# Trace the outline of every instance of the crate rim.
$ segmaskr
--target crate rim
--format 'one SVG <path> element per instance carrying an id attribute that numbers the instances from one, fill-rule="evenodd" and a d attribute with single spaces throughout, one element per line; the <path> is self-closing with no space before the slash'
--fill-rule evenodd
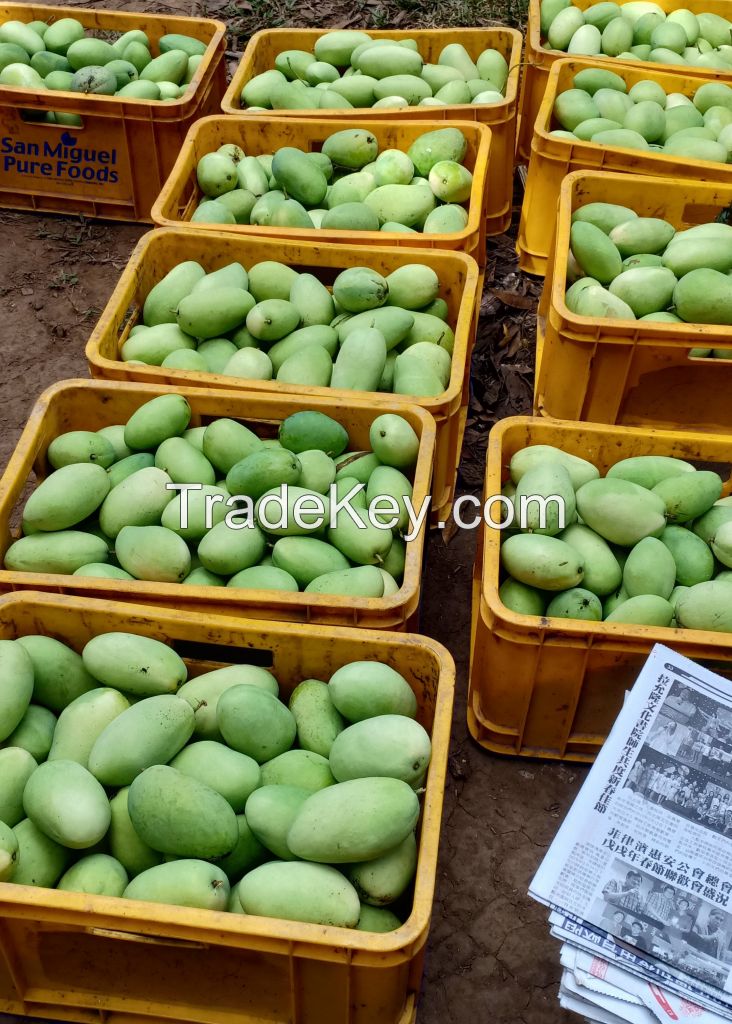
<path id="1" fill-rule="evenodd" d="M 424 127 L 425 132 L 450 127 L 477 132 L 478 142 L 468 212 L 468 222 L 462 230 L 443 234 L 419 233 L 418 237 L 430 241 L 423 249 L 432 248 L 442 251 L 437 244 L 441 240 L 458 243 L 467 241 L 471 235 L 479 234 L 484 220 L 486 195 L 486 174 L 492 138 L 490 126 L 476 121 L 412 120 L 404 118 L 379 118 L 369 123 L 369 118 L 347 117 L 332 120 L 316 117 L 291 119 L 304 126 L 315 124 L 332 127 L 334 131 L 346 130 L 352 121 L 359 122 L 352 127 L 363 127 L 365 122 L 371 132 L 386 127 Z M 270 123 L 273 119 L 270 115 L 238 113 L 238 115 L 216 114 L 198 119 L 190 126 L 175 163 L 151 210 L 151 217 L 156 227 L 187 227 L 199 234 L 209 234 L 216 228 L 205 223 L 170 219 L 163 213 L 164 206 L 173 201 L 175 188 L 184 168 L 187 148 L 193 146 L 198 133 L 210 122 L 256 127 L 258 123 Z M 224 228 L 227 234 L 305 242 L 312 241 L 316 244 L 320 229 L 310 228 L 281 227 L 282 234 L 274 234 L 268 226 L 233 224 Z M 376 246 L 378 237 L 383 234 L 385 246 L 396 237 L 405 237 L 397 232 L 361 231 L 328 228 L 326 232 L 352 247 L 368 244 L 367 239 L 373 238 Z M 482 189 L 475 171 L 479 164 Z M 273 118 L 279 122 L 285 118 Z"/>
<path id="2" fill-rule="evenodd" d="M 219 19 L 211 18 L 137 11 L 117 11 L 98 7 L 78 8 L 35 3 L 28 4 L 13 2 L 7 2 L 0 5 L 4 9 L 28 14 L 40 10 L 52 11 L 60 17 L 73 16 L 83 20 L 84 16 L 118 19 L 120 15 L 125 16 L 174 20 L 188 23 L 191 27 L 205 23 L 214 30 L 202 56 L 207 59 L 201 61 L 183 96 L 171 101 L 163 102 L 137 98 L 97 95 L 90 97 L 84 94 L 63 90 L 53 91 L 50 96 L 36 90 L 0 85 L 0 101 L 12 104 L 21 103 L 31 109 L 51 110 L 60 103 L 54 97 L 61 97 L 67 106 L 71 102 L 79 106 L 80 112 L 90 114 L 95 112 L 113 114 L 119 111 L 128 111 L 169 110 L 170 115 L 161 119 L 170 120 L 177 114 L 185 114 L 192 103 L 201 81 L 208 72 L 210 61 L 226 37 L 229 27 Z"/>
<path id="3" fill-rule="evenodd" d="M 480 603 L 485 602 L 492 613 L 510 626 L 539 635 L 541 639 L 548 632 L 581 641 L 589 648 L 596 640 L 620 638 L 672 645 L 677 639 L 689 644 L 697 641 L 714 646 L 723 646 L 725 636 L 732 645 L 732 634 L 710 631 L 639 625 L 601 621 L 596 622 L 517 613 L 506 607 L 500 599 L 498 579 L 493 579 L 492 569 L 500 568 L 500 549 L 499 532 L 483 523 L 484 547 L 482 569 L 480 581 Z M 511 430 L 531 425 L 550 428 L 563 434 L 584 433 L 598 430 L 618 438 L 631 435 L 642 436 L 650 442 L 656 437 L 668 439 L 682 437 L 692 442 L 707 443 L 720 440 L 720 436 L 699 431 L 673 431 L 641 426 L 635 427 L 556 419 L 548 416 L 535 417 L 513 416 L 499 421 L 491 430 L 488 443 L 484 484 L 484 499 L 501 493 L 501 459 L 505 435 Z"/>
<path id="4" fill-rule="evenodd" d="M 169 935 L 178 927 L 189 938 L 199 936 L 210 944 L 221 945 L 233 939 L 262 939 L 316 947 L 334 947 L 344 960 L 350 960 L 354 955 L 373 954 L 380 960 L 424 939 L 429 926 L 435 886 L 440 830 L 439 826 L 425 853 L 429 862 L 420 874 L 418 863 L 412 912 L 400 928 L 388 933 L 376 933 L 269 918 L 235 914 L 34 887 L 0 883 L 0 908 L 6 911 L 11 907 L 45 905 L 57 921 L 71 915 L 80 920 L 95 910 L 112 921 L 135 926 L 142 935 L 156 931 Z M 417 634 L 339 627 L 336 635 L 346 640 L 379 641 L 404 647 L 418 644 L 429 649 L 441 669 L 435 700 L 435 714 L 432 732 L 432 746 L 445 754 L 439 761 L 431 761 L 426 786 L 436 782 L 437 794 L 430 793 L 430 818 L 441 819 L 447 768 L 455 676 L 454 661 L 449 651 L 436 640 Z M 90 602 L 85 598 L 28 591 L 17 594 L 0 595 L 0 613 L 24 602 L 64 609 L 82 616 Z M 129 618 L 184 623 L 189 621 L 192 614 L 165 607 L 158 608 L 112 601 L 93 601 L 94 608 L 105 608 Z M 286 636 L 292 632 L 293 623 L 248 618 L 238 621 L 211 614 L 206 620 L 214 627 L 230 632 L 236 628 Z M 297 623 L 297 630 L 318 637 L 323 627 Z M 425 794 L 421 817 L 424 826 L 428 808 Z M 154 911 L 155 923 L 144 917 L 145 910 Z M 424 858 L 420 841 L 419 860 Z M 432 807 L 435 799 L 440 807 Z"/>
<path id="5" fill-rule="evenodd" d="M 511 40 L 508 78 L 503 102 L 490 105 L 490 109 L 511 114 L 506 108 L 516 103 L 518 95 L 523 37 L 520 31 L 512 26 L 497 24 L 483 27 L 468 26 L 424 28 L 412 30 L 404 29 L 361 29 L 375 39 L 387 37 L 419 39 L 420 35 L 427 33 L 445 38 L 456 33 L 463 33 L 475 36 L 489 32 L 505 32 Z M 310 32 L 322 34 L 332 30 L 309 27 L 293 29 L 275 27 L 259 30 L 250 36 L 221 103 L 222 112 L 229 115 L 246 114 L 246 109 L 235 103 L 246 81 L 244 73 L 248 60 L 254 53 L 262 37 L 292 36 L 293 33 Z M 462 111 L 474 109 L 474 104 L 447 104 L 446 109 L 451 112 L 448 121 L 459 120 Z M 280 112 L 272 112 L 273 116 L 296 116 L 307 117 L 306 112 L 284 110 Z M 321 113 L 333 115 L 333 121 L 351 112 L 347 109 L 339 112 L 325 110 Z M 374 107 L 353 108 L 353 114 L 368 116 Z M 385 115 L 398 116 L 398 111 L 387 111 Z M 411 108 L 406 108 L 401 117 L 408 117 Z M 513 63 L 514 57 L 518 57 L 518 63 Z"/>
<path id="6" fill-rule="evenodd" d="M 320 252 L 334 255 L 344 247 L 338 242 L 318 242 L 310 237 L 305 239 L 258 236 L 252 234 L 213 230 L 201 231 L 187 226 L 187 222 L 181 224 L 155 228 L 145 233 L 136 244 L 100 318 L 95 325 L 85 348 L 86 360 L 104 370 L 109 365 L 127 365 L 122 359 L 112 360 L 98 353 L 98 343 L 103 332 L 101 325 L 105 312 L 116 308 L 123 296 L 128 278 L 136 276 L 138 268 L 157 243 L 164 238 L 183 234 L 200 243 L 204 237 L 215 246 L 216 241 L 237 239 L 244 245 L 255 241 L 257 237 L 281 246 L 294 244 L 312 251 L 314 265 Z M 416 406 L 429 413 L 436 403 L 451 403 L 462 393 L 465 368 L 460 372 L 454 359 L 448 386 L 440 395 L 433 398 L 422 396 L 398 396 L 393 393 L 360 391 L 348 392 L 359 402 L 364 401 L 373 402 L 376 396 L 405 400 L 398 404 Z M 465 274 L 465 292 L 474 288 L 478 302 L 477 286 L 481 271 L 475 258 L 467 253 L 455 250 L 443 250 L 404 246 L 395 251 L 406 262 L 429 262 L 431 254 L 455 259 L 458 264 L 462 263 Z M 289 396 L 312 400 L 326 398 L 341 390 L 316 386 L 283 385 L 271 380 L 268 388 L 257 389 L 257 393 Z M 459 332 L 469 334 L 474 311 L 461 300 L 458 317 L 452 329 L 457 338 Z M 370 255 L 381 252 L 396 253 L 388 244 L 382 246 L 353 244 L 348 247 L 350 251 L 362 254 L 366 265 Z M 182 387 L 205 387 L 196 380 L 201 375 L 194 371 L 175 370 L 176 375 L 181 374 Z M 238 379 L 215 374 L 207 375 L 227 382 L 226 390 L 240 390 L 232 383 Z"/>
<path id="7" fill-rule="evenodd" d="M 567 147 L 579 148 L 585 146 L 591 147 L 591 152 L 619 152 L 636 159 L 658 160 L 661 168 L 670 163 L 679 163 L 680 159 L 692 169 L 698 169 L 698 177 L 703 182 L 708 181 L 704 172 L 714 168 L 724 169 L 730 165 L 706 161 L 648 150 L 640 150 L 619 146 L 608 147 L 594 142 L 577 139 L 571 140 L 549 135 L 554 103 L 557 96 L 557 81 L 563 70 L 571 66 L 577 66 L 579 70 L 601 66 L 605 71 L 609 60 L 619 67 L 616 73 L 623 77 L 628 74 L 654 79 L 663 78 L 684 79 L 688 77 L 680 71 L 660 71 L 655 64 L 653 72 L 642 76 L 642 66 L 634 63 L 622 63 L 611 57 L 605 62 L 591 58 L 570 55 L 554 61 L 549 69 L 546 88 L 535 124 L 531 145 L 532 153 L 536 148 L 537 138 L 563 149 Z M 708 83 L 716 83 L 719 78 L 699 76 L 697 89 Z"/>
<path id="8" fill-rule="evenodd" d="M 71 390 L 124 393 L 132 391 L 155 396 L 161 394 L 182 394 L 188 399 L 236 398 L 240 402 L 269 400 L 263 392 L 231 391 L 129 382 L 72 378 L 51 384 L 35 401 L 16 445 L 0 478 L 0 520 L 9 523 L 12 511 L 18 502 L 28 478 L 20 479 L 24 461 L 39 431 L 43 415 L 55 397 Z M 257 601 L 282 603 L 285 611 L 312 607 L 315 612 L 344 611 L 337 599 L 346 600 L 348 610 L 375 615 L 403 612 L 410 597 L 401 595 L 408 582 L 411 596 L 419 598 L 427 525 L 426 519 L 413 542 L 416 562 L 406 566 L 404 580 L 396 593 L 379 598 L 310 593 L 305 601 L 305 592 L 247 590 L 241 593 L 252 604 Z M 109 590 L 110 581 L 104 578 L 78 577 L 76 585 L 69 583 L 73 576 L 56 573 L 41 574 L 9 570 L 0 565 L 0 582 L 22 586 L 24 592 L 32 590 L 40 574 L 56 586 L 76 586 L 92 592 Z M 175 602 L 181 584 L 166 584 L 147 581 L 114 580 L 115 589 L 131 601 L 160 596 Z M 430 413 L 409 403 L 398 403 L 399 413 L 409 412 L 421 422 L 420 449 L 424 437 L 434 453 L 435 423 Z M 224 588 L 198 585 L 190 588 L 192 602 L 219 607 L 224 615 L 224 603 L 216 600 L 216 593 Z M 431 470 L 426 468 L 427 452 L 421 450 L 415 469 L 427 476 L 426 487 L 429 495 Z M 368 401 L 354 399 L 350 405 L 365 413 L 370 410 L 381 416 L 379 409 Z M 315 395 L 310 401 L 316 406 L 332 410 L 332 402 Z M 297 403 L 297 396 L 280 396 L 287 401 Z"/>
<path id="9" fill-rule="evenodd" d="M 558 205 L 557 230 L 552 277 L 551 301 L 553 306 L 567 323 L 593 329 L 592 340 L 607 329 L 614 335 L 627 331 L 629 325 L 636 331 L 641 330 L 653 339 L 662 336 L 668 336 L 680 345 L 688 346 L 688 332 L 706 328 L 711 329 L 723 339 L 732 336 L 732 326 L 719 324 L 679 323 L 591 317 L 572 312 L 566 305 L 565 298 L 566 288 L 567 252 L 559 248 L 560 236 L 565 233 L 568 237 L 574 205 L 576 188 L 584 181 L 605 181 L 614 184 L 661 190 L 679 186 L 686 188 L 690 183 L 643 175 L 629 175 L 621 172 L 592 169 L 583 169 L 569 173 L 562 181 Z M 732 183 L 700 181 L 694 182 L 694 188 L 728 189 L 732 200 Z M 590 332 L 586 331 L 584 336 L 590 342 Z"/>

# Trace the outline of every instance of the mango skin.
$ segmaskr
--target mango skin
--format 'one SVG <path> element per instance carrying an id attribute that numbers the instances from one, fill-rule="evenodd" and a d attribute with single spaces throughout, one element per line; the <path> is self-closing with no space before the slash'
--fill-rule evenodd
<path id="1" fill-rule="evenodd" d="M 129 787 L 124 787 L 117 792 L 110 802 L 111 814 L 111 823 L 107 838 L 111 854 L 121 863 L 131 878 L 162 862 L 163 855 L 149 847 L 139 838 L 129 816 L 128 805 Z"/>
<path id="2" fill-rule="evenodd" d="M 404 840 L 417 824 L 420 810 L 418 797 L 407 783 L 393 778 L 360 778 L 323 789 L 309 797 L 295 819 L 287 837 L 287 844 L 296 857 L 326 864 L 351 863 L 374 859 L 382 855 Z"/>
<path id="3" fill-rule="evenodd" d="M 238 887 L 238 896 L 245 913 L 259 916 L 280 918 L 336 927 L 352 928 L 357 925 L 360 912 L 360 903 L 355 889 L 342 874 L 333 868 L 317 864 L 275 862 L 262 865 L 245 875 Z"/>
<path id="4" fill-rule="evenodd" d="M 348 721 L 352 723 L 380 715 L 402 715 L 415 719 L 417 711 L 417 698 L 405 678 L 394 669 L 383 663 L 367 661 L 350 663 L 338 669 L 331 677 L 328 684 L 330 698 L 337 711 Z"/>
<path id="5" fill-rule="evenodd" d="M 124 632 L 110 632 L 93 637 L 85 646 L 82 655 L 84 665 L 94 678 L 107 686 L 138 696 L 149 697 L 167 693 L 174 693 L 187 677 L 187 670 L 184 662 L 169 646 L 153 638 Z"/>
<path id="6" fill-rule="evenodd" d="M 381 857 L 374 860 L 349 866 L 346 870 L 347 876 L 355 888 L 362 902 L 372 906 L 386 906 L 398 899 L 406 890 L 415 874 L 417 863 L 417 845 L 415 836 L 412 832 L 396 847 Z"/>
<path id="7" fill-rule="evenodd" d="M 60 712 L 82 695 L 96 688 L 97 682 L 84 666 L 82 658 L 68 646 L 52 637 L 36 634 L 29 634 L 20 638 L 18 642 L 28 654 L 32 663 L 34 678 L 34 701 L 56 712 Z"/>
<path id="8" fill-rule="evenodd" d="M 289 708 L 295 718 L 297 729 L 297 738 L 301 748 L 328 757 L 335 738 L 345 727 L 344 720 L 333 703 L 329 686 L 318 679 L 309 679 L 301 682 L 295 689 L 290 697 Z"/>
<path id="9" fill-rule="evenodd" d="M 400 779 L 415 787 L 422 783 L 431 759 L 431 744 L 429 735 L 419 723 L 405 716 L 384 714 L 352 725 L 341 733 L 334 742 L 329 757 L 331 770 L 338 782 L 361 778 L 388 777 Z"/>
<path id="10" fill-rule="evenodd" d="M 226 799 L 217 792 L 198 780 L 167 765 L 157 764 L 145 770 L 131 783 L 128 801 L 128 811 L 135 830 L 144 843 L 164 854 L 197 859 L 212 859 L 229 854 L 236 844 L 239 834 L 234 811 Z"/>
<path id="11" fill-rule="evenodd" d="M 55 760 L 42 765 L 33 773 L 26 786 L 23 797 L 24 810 L 33 823 L 51 839 L 66 847 L 73 849 L 84 849 L 92 846 L 101 840 L 108 830 L 111 818 L 109 803 L 103 788 L 90 772 L 74 761 Z"/>
<path id="12" fill-rule="evenodd" d="M 88 893 L 107 896 L 121 897 L 129 881 L 127 873 L 122 865 L 114 858 L 105 854 L 91 854 L 78 861 L 62 876 L 57 885 L 58 890 Z"/>
<path id="13" fill-rule="evenodd" d="M 0 820 L 13 828 L 25 817 L 22 799 L 26 783 L 38 766 L 36 759 L 26 749 L 19 747 L 5 747 L 0 750 Z"/>
<path id="14" fill-rule="evenodd" d="M 291 747 L 296 735 L 296 725 L 295 720 L 288 708 L 272 695 L 252 686 L 238 685 L 224 692 L 219 699 L 217 709 L 217 724 L 226 742 L 232 748 L 250 756 L 260 763 L 270 760 Z"/>
<path id="15" fill-rule="evenodd" d="M 171 762 L 170 766 L 183 774 L 199 781 L 224 797 L 236 813 L 243 813 L 248 797 L 261 784 L 261 771 L 257 762 L 245 755 L 232 750 L 218 742 L 204 740 L 187 745 Z"/>
<path id="16" fill-rule="evenodd" d="M 675 616 L 678 624 L 684 628 L 717 632 L 732 632 L 732 583 L 713 580 L 697 584 L 681 595 L 676 603 Z"/>
<path id="17" fill-rule="evenodd" d="M 223 741 L 217 722 L 216 715 L 219 698 L 227 690 L 236 685 L 243 684 L 257 686 L 277 697 L 279 693 L 278 682 L 270 672 L 257 666 L 247 665 L 232 665 L 203 674 L 191 679 L 180 688 L 177 695 L 188 702 L 194 710 L 195 734 L 203 739 Z"/>
<path id="18" fill-rule="evenodd" d="M 525 584 L 545 590 L 559 591 L 580 585 L 584 575 L 584 565 L 580 556 L 576 550 L 557 538 L 533 534 L 517 534 L 506 538 L 501 549 L 501 558 L 505 569 L 514 578 Z"/>
<path id="19" fill-rule="evenodd" d="M 24 818 L 13 828 L 18 844 L 18 860 L 13 876 L 13 884 L 52 888 L 63 873 L 71 857 L 70 851 L 47 836 L 28 818 Z"/>
<path id="20" fill-rule="evenodd" d="M 130 706 L 129 701 L 119 691 L 106 687 L 101 687 L 87 692 L 78 697 L 62 711 L 55 728 L 52 746 L 48 756 L 49 761 L 62 759 L 75 761 L 86 768 L 91 750 L 98 736 L 110 722 Z"/>
<path id="21" fill-rule="evenodd" d="M 89 770 L 106 786 L 129 786 L 141 772 L 153 765 L 168 762 L 189 740 L 194 728 L 194 714 L 190 704 L 174 695 L 159 695 L 141 700 L 113 720 L 98 737 L 89 755 Z"/>
<path id="22" fill-rule="evenodd" d="M 252 831 L 260 843 L 280 860 L 288 861 L 296 859 L 287 842 L 287 836 L 294 821 L 307 799 L 312 795 L 312 791 L 304 787 L 285 784 L 263 785 L 253 793 L 247 802 L 246 811 L 247 820 Z"/>
<path id="23" fill-rule="evenodd" d="M 225 873 L 215 865 L 196 859 L 181 859 L 152 867 L 138 875 L 130 882 L 123 894 L 124 898 L 215 911 L 226 911 L 231 888 Z"/>
<path id="24" fill-rule="evenodd" d="M 11 640 L 1 640 L 0 645 L 0 677 L 2 681 L 0 688 L 0 742 L 8 738 L 20 723 L 27 710 L 33 696 L 34 684 L 33 664 L 28 654 L 22 646 Z"/>

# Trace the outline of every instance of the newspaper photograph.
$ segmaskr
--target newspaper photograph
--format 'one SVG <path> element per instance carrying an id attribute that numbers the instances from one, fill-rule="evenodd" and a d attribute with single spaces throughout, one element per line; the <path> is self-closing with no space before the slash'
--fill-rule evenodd
<path id="1" fill-rule="evenodd" d="M 655 977 L 675 991 L 700 996 L 726 1018 L 732 1018 L 732 683 L 661 645 L 655 646 L 631 690 L 608 738 L 531 885 L 530 894 L 556 911 L 564 922 L 563 932 L 574 921 L 609 939 L 604 955 L 633 973 Z"/>

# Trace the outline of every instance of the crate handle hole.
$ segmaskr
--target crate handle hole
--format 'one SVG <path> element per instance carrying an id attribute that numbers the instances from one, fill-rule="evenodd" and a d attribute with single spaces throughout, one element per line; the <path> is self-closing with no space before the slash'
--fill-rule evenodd
<path id="1" fill-rule="evenodd" d="M 265 668 L 271 668 L 274 663 L 272 650 L 253 647 L 249 647 L 222 645 L 211 643 L 182 640 L 173 642 L 172 646 L 182 659 L 197 662 L 211 662 L 224 664 L 249 665 L 254 665 Z"/>

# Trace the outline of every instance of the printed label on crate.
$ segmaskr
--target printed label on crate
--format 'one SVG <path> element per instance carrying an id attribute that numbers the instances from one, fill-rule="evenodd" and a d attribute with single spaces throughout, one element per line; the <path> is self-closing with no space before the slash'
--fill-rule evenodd
<path id="1" fill-rule="evenodd" d="M 86 197 L 100 201 L 131 198 L 131 180 L 127 149 L 116 144 L 117 133 L 87 127 L 80 129 L 47 126 L 25 122 L 18 131 L 16 123 L 11 131 L 0 119 L 0 163 L 3 185 L 19 191 L 62 192 L 75 192 L 80 199 Z"/>

